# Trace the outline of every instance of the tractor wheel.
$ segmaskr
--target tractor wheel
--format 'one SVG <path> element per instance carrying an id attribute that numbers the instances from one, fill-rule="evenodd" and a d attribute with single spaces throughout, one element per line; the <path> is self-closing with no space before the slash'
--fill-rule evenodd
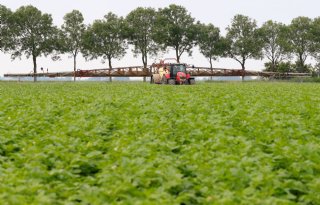
<path id="1" fill-rule="evenodd" d="M 175 80 L 173 79 L 169 79 L 168 82 L 168 84 L 173 85 L 175 85 Z"/>
<path id="2" fill-rule="evenodd" d="M 190 85 L 194 85 L 195 83 L 195 79 L 190 79 Z"/>
<path id="3" fill-rule="evenodd" d="M 168 83 L 166 78 L 163 76 L 161 83 L 163 84 L 167 84 Z"/>

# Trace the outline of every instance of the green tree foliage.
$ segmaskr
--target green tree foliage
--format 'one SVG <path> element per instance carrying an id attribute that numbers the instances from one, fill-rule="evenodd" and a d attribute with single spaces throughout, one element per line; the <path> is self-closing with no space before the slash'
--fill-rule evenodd
<path id="1" fill-rule="evenodd" d="M 33 70 L 35 74 L 37 73 L 37 57 L 43 55 L 48 56 L 55 48 L 57 37 L 57 28 L 53 26 L 52 19 L 51 15 L 47 14 L 42 14 L 42 12 L 36 8 L 32 6 L 22 6 L 13 14 L 14 19 L 14 23 L 13 25 L 15 29 L 16 35 L 14 35 L 14 40 L 15 42 L 13 50 L 12 58 L 14 59 L 21 56 L 25 54 L 27 58 L 32 57 L 33 63 Z M 34 81 L 36 81 L 36 75 L 34 77 Z"/>
<path id="2" fill-rule="evenodd" d="M 256 21 L 246 16 L 242 15 L 237 15 L 232 19 L 231 26 L 227 27 L 227 33 L 226 37 L 229 43 L 229 48 L 227 54 L 227 56 L 234 59 L 241 64 L 242 70 L 245 71 L 245 64 L 246 60 L 251 58 L 258 59 L 262 57 L 262 41 L 258 31 Z M 244 79 L 244 75 L 243 73 L 242 79 Z"/>
<path id="3" fill-rule="evenodd" d="M 260 29 L 261 34 L 263 42 L 263 52 L 264 56 L 268 59 L 269 62 L 267 63 L 266 70 L 275 72 L 278 71 L 278 67 L 281 62 L 286 59 L 290 59 L 289 51 L 289 47 L 287 39 L 288 31 L 287 27 L 283 24 L 279 23 L 269 20 L 270 21 L 265 22 Z"/>
<path id="4" fill-rule="evenodd" d="M 314 68 L 314 70 L 313 72 L 317 74 L 315 75 L 319 77 L 320 71 L 320 17 L 318 17 L 314 19 L 313 22 L 311 30 L 311 35 L 313 44 L 312 47 L 311 52 L 312 50 L 312 55 L 316 61 L 317 62 Z"/>
<path id="5" fill-rule="evenodd" d="M 164 49 L 170 47 L 174 49 L 176 54 L 176 58 L 179 63 L 180 61 L 181 55 L 186 52 L 190 55 L 192 54 L 192 49 L 195 44 L 196 36 L 196 31 L 194 23 L 194 20 L 185 8 L 177 5 L 172 4 L 167 7 L 159 10 L 159 14 L 157 20 L 157 29 L 155 37 L 156 41 L 163 46 Z"/>
<path id="6" fill-rule="evenodd" d="M 312 39 L 311 31 L 312 25 L 312 19 L 311 19 L 307 17 L 297 17 L 291 21 L 291 23 L 289 27 L 290 28 L 290 32 L 289 39 L 291 47 L 291 52 L 297 57 L 296 66 L 296 70 L 299 72 L 308 72 L 308 67 L 305 63 L 307 59 L 307 57 L 311 55 L 312 51 L 312 44 L 313 46 Z"/>
<path id="7" fill-rule="evenodd" d="M 84 45 L 84 57 L 91 59 L 95 59 L 99 57 L 103 57 L 103 61 L 108 59 L 109 64 L 109 68 L 112 68 L 112 59 L 115 58 L 121 59 L 125 55 L 127 46 L 124 36 L 124 22 L 123 18 L 116 15 L 110 12 L 105 16 L 103 20 L 98 20 L 94 21 L 93 25 L 90 26 L 84 34 L 84 39 L 83 37 Z"/>
<path id="8" fill-rule="evenodd" d="M 62 25 L 63 45 L 62 51 L 65 52 L 72 54 L 73 59 L 74 63 L 74 71 L 75 73 L 77 67 L 76 64 L 76 59 L 82 48 L 82 38 L 83 34 L 85 31 L 85 26 L 83 22 L 84 20 L 83 16 L 81 12 L 77 10 L 73 10 L 72 12 L 68 13 L 64 16 L 64 24 Z M 74 79 L 75 81 L 75 76 Z"/>
<path id="9" fill-rule="evenodd" d="M 2 5 L 0 5 L 0 51 L 4 51 L 3 52 L 7 51 L 12 47 L 13 43 L 12 38 L 12 34 L 10 31 L 10 26 L 12 18 L 12 11 L 6 7 Z"/>
<path id="10" fill-rule="evenodd" d="M 136 56 L 141 53 L 142 57 L 142 61 L 145 69 L 147 67 L 148 55 L 156 55 L 160 48 L 155 42 L 153 38 L 155 28 L 156 16 L 156 11 L 152 8 L 143 8 L 139 7 L 128 14 L 126 18 L 126 27 L 128 42 L 134 46 L 133 52 Z"/>
<path id="11" fill-rule="evenodd" d="M 290 60 L 292 55 L 296 56 L 295 67 L 295 72 L 309 72 L 311 66 L 306 63 L 309 56 L 314 57 L 320 65 L 320 17 L 313 20 L 306 17 L 296 17 L 289 26 L 269 20 L 259 30 L 255 20 L 243 15 L 236 15 L 227 29 L 226 38 L 220 36 L 219 29 L 210 24 L 195 23 L 194 17 L 182 6 L 172 4 L 167 7 L 156 10 L 152 8 L 143 8 L 139 7 L 129 13 L 125 20 L 112 13 L 107 14 L 104 19 L 94 21 L 87 32 L 81 12 L 74 10 L 64 16 L 64 23 L 59 31 L 52 23 L 52 16 L 44 13 L 32 6 L 22 6 L 14 12 L 0 4 L 0 51 L 12 53 L 12 60 L 23 55 L 28 58 L 32 57 L 34 73 L 37 73 L 37 57 L 49 55 L 55 51 L 72 54 L 74 62 L 74 71 L 76 71 L 76 60 L 79 53 L 83 53 L 86 59 L 94 59 L 99 57 L 110 62 L 108 67 L 112 68 L 111 59 L 116 58 L 120 59 L 125 55 L 128 43 L 132 45 L 135 57 L 140 55 L 145 69 L 148 63 L 148 56 L 156 56 L 160 50 L 174 49 L 177 61 L 179 62 L 183 53 L 191 55 L 193 46 L 199 45 L 200 52 L 208 59 L 212 69 L 212 61 L 221 56 L 232 58 L 239 62 L 244 72 L 247 59 L 257 59 L 265 57 L 269 60 L 265 65 L 267 71 L 280 71 L 280 63 L 286 60 Z"/>
<path id="12" fill-rule="evenodd" d="M 276 64 L 276 67 L 273 66 L 275 65 L 271 63 L 273 62 L 269 62 L 265 63 L 265 71 L 276 72 L 282 73 L 295 72 L 295 64 L 293 64 L 289 61 L 281 61 Z"/>
<path id="13" fill-rule="evenodd" d="M 209 59 L 210 67 L 211 69 L 212 67 L 212 61 L 223 55 L 224 52 L 226 47 L 226 42 L 224 38 L 220 36 L 220 32 L 219 28 L 215 27 L 214 25 L 210 24 L 207 25 L 198 23 L 197 26 L 197 30 L 198 34 L 197 41 L 200 51 L 205 57 Z"/>

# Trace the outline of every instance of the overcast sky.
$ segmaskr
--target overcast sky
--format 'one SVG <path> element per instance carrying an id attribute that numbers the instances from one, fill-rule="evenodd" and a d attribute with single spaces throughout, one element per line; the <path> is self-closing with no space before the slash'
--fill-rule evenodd
<path id="1" fill-rule="evenodd" d="M 26 5 L 33 5 L 43 12 L 51 14 L 55 25 L 60 26 L 63 22 L 63 16 L 74 9 L 81 11 L 84 16 L 86 24 L 90 24 L 96 19 L 100 19 L 109 12 L 122 16 L 126 16 L 129 12 L 138 7 L 151 7 L 155 8 L 166 7 L 171 4 L 183 5 L 191 14 L 195 19 L 205 23 L 211 23 L 220 28 L 222 34 L 225 34 L 225 29 L 229 24 L 234 15 L 239 14 L 243 14 L 257 20 L 259 26 L 268 20 L 272 20 L 284 23 L 289 24 L 293 18 L 300 16 L 306 16 L 312 18 L 320 16 L 320 2 L 315 0 L 218 0 L 154 0 L 59 0 L 0 0 L 0 4 L 4 5 L 14 11 L 21 6 Z M 11 62 L 10 55 L 0 53 L 0 76 L 7 73 L 31 72 L 33 66 L 32 59 L 17 59 Z M 38 58 L 38 68 L 42 67 L 51 71 L 67 71 L 73 69 L 73 60 L 66 55 L 59 61 L 54 62 L 49 58 Z M 208 60 L 203 57 L 195 48 L 192 57 L 183 54 L 181 61 L 198 66 L 209 66 Z M 122 66 L 142 65 L 140 57 L 134 58 L 129 50 L 127 54 L 122 60 L 114 60 L 113 67 Z M 86 61 L 80 56 L 78 60 L 78 69 L 85 69 L 105 68 L 108 64 L 102 64 L 100 60 Z M 222 59 L 214 63 L 214 67 L 236 68 L 240 68 L 237 62 L 231 59 Z M 260 70 L 264 67 L 262 61 L 249 60 L 246 66 L 248 70 Z M 169 53 L 159 57 L 174 57 L 174 53 Z M 152 63 L 155 59 L 150 57 L 149 62 Z"/>

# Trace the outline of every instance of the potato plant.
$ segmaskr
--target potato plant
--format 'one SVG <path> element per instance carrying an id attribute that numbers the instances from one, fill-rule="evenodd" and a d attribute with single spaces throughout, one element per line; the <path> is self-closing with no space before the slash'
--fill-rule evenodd
<path id="1" fill-rule="evenodd" d="M 196 204 L 320 204 L 320 84 L 303 83 L 205 83 L 192 86 L 163 86 L 138 83 L 80 83 L 0 83 L 0 204 Z"/>

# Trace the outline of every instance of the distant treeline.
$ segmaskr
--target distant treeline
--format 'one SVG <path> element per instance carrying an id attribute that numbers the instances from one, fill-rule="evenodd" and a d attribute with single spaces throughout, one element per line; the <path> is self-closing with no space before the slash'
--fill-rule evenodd
<path id="1" fill-rule="evenodd" d="M 148 56 L 154 56 L 169 49 L 174 49 L 178 62 L 182 54 L 187 53 L 191 56 L 193 47 L 198 46 L 202 54 L 208 59 L 212 68 L 212 61 L 220 57 L 229 57 L 240 63 L 243 70 L 247 59 L 267 59 L 264 70 L 280 72 L 315 72 L 320 64 L 320 18 L 311 19 L 307 17 L 298 17 L 292 20 L 289 26 L 272 20 L 266 22 L 259 28 L 255 20 L 247 16 L 241 15 L 235 15 L 230 24 L 226 29 L 226 36 L 220 35 L 220 29 L 211 24 L 204 24 L 195 20 L 183 6 L 172 4 L 167 7 L 157 9 L 139 7 L 132 11 L 125 17 L 120 17 L 111 12 L 105 15 L 103 19 L 96 20 L 91 24 L 85 25 L 82 13 L 75 9 L 64 16 L 64 23 L 59 27 L 54 25 L 50 14 L 43 13 L 34 6 L 23 6 L 14 11 L 12 11 L 4 5 L 0 5 L 0 39 L 0 51 L 10 53 L 13 59 L 24 55 L 32 58 L 34 65 L 34 72 L 37 73 L 37 57 L 51 55 L 54 60 L 59 58 L 59 54 L 72 54 L 74 61 L 74 70 L 76 70 L 76 58 L 80 52 L 87 60 L 101 58 L 107 62 L 112 69 L 112 59 L 120 59 L 125 55 L 129 44 L 133 46 L 133 55 L 141 55 L 142 63 L 146 68 Z M 306 63 L 307 57 L 313 57 L 317 63 L 312 65 Z"/>

